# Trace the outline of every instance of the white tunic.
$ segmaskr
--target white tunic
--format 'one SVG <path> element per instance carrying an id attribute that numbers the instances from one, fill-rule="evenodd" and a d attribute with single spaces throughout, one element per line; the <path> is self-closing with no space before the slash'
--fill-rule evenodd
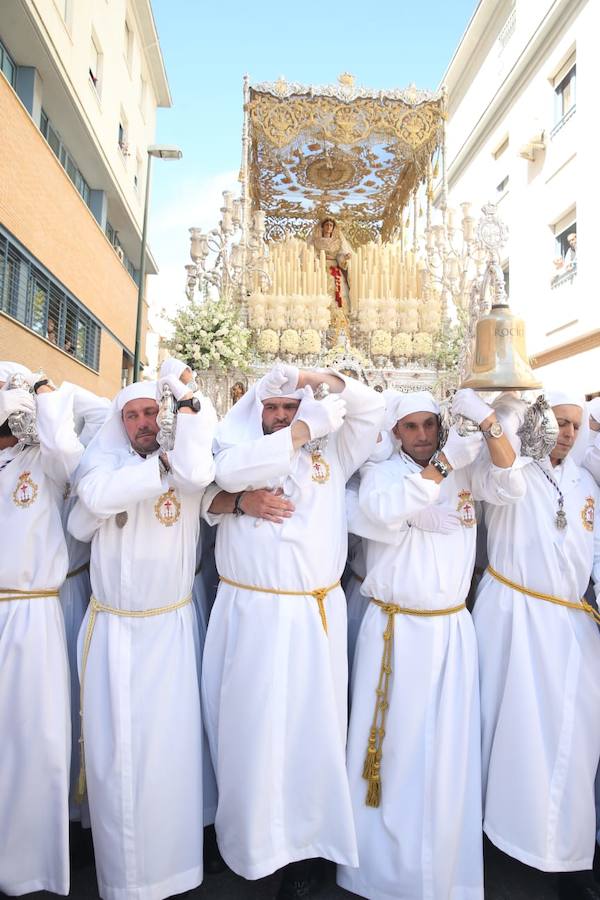
<path id="1" fill-rule="evenodd" d="M 58 597 L 0 602 L 0 891 L 12 896 L 43 890 L 65 895 L 69 893 L 68 810 L 70 742 L 69 675 L 64 624 Z M 0 452 L 1 587 L 25 591 L 59 589 L 67 572 L 67 552 L 60 515 L 65 487 L 83 450 L 74 433 L 71 398 L 67 392 L 57 391 L 37 397 L 39 445 L 24 447 L 20 445 Z"/>
<path id="2" fill-rule="evenodd" d="M 85 673 L 83 715 L 87 786 L 100 896 L 108 900 L 156 900 L 191 889 L 202 881 L 202 742 L 195 609 L 192 604 L 152 617 L 130 618 L 100 612 L 97 617 Z M 214 469 L 210 448 L 215 415 L 205 399 L 197 416 L 179 415 L 174 449 L 169 455 L 172 472 L 161 479 L 157 454 L 144 459 L 133 452 L 124 451 L 82 477 L 78 487 L 79 499 L 68 526 L 81 540 L 93 533 L 91 563 L 92 595 L 103 604 L 125 610 L 148 610 L 172 605 L 192 594 L 203 487 L 213 479 Z M 88 610 L 79 637 L 79 664 L 81 677 L 82 651 L 89 614 Z M 125 510 L 127 522 L 120 528 L 115 515 Z"/>
<path id="3" fill-rule="evenodd" d="M 324 630 L 316 600 L 311 596 L 286 596 L 248 591 L 221 583 L 209 624 L 203 664 L 204 715 L 220 794 L 215 823 L 220 851 L 230 868 L 247 878 L 260 878 L 293 861 L 317 856 L 356 866 L 357 853 L 349 790 L 345 768 L 347 709 L 346 605 L 341 587 L 334 588 L 325 599 L 328 633 Z M 344 491 L 347 479 L 368 456 L 379 427 L 384 405 L 376 393 L 350 379 L 342 395 L 348 404 L 345 424 L 330 440 L 324 455 L 330 471 L 326 483 L 314 481 L 311 455 L 305 450 L 293 451 L 290 428 L 221 451 L 216 457 L 217 481 L 227 491 L 280 486 L 296 506 L 293 516 L 280 525 L 244 516 L 224 516 L 215 542 L 218 573 L 246 585 L 297 591 L 328 587 L 339 580 L 345 564 L 347 549 Z"/>
<path id="4" fill-rule="evenodd" d="M 480 658 L 484 803 L 484 831 L 501 850 L 529 865 L 547 872 L 591 869 L 595 837 L 594 780 L 600 754 L 600 641 L 597 625 L 585 614 L 526 596 L 503 585 L 486 573 L 478 591 L 474 615 Z M 504 507 L 485 505 L 488 534 L 488 553 L 491 566 L 507 578 L 530 589 L 575 602 L 584 595 L 592 569 L 597 583 L 600 575 L 600 529 L 592 524 L 598 493 L 590 475 L 567 458 L 560 466 L 547 469 L 564 493 L 568 528 L 559 531 L 555 524 L 558 494 L 533 462 L 523 470 L 528 495 L 516 505 Z"/>
<path id="5" fill-rule="evenodd" d="M 387 615 L 374 604 L 368 605 L 358 637 L 352 680 L 348 767 L 359 846 L 359 869 L 338 868 L 338 883 L 346 889 L 374 900 L 475 900 L 483 899 L 479 700 L 476 639 L 470 615 L 466 610 L 449 615 L 426 617 L 395 614 L 392 667 L 381 769 L 381 799 L 379 808 L 366 806 L 367 782 L 362 776 L 381 666 Z M 363 595 L 404 607 L 427 610 L 444 609 L 459 605 L 467 597 L 475 555 L 476 526 L 471 480 L 468 470 L 453 472 L 439 485 L 422 478 L 418 464 L 401 452 L 386 462 L 363 467 L 360 491 L 360 508 L 349 522 L 351 528 L 367 538 L 367 576 L 362 587 Z M 463 527 L 449 534 L 425 532 L 406 521 L 428 505 L 438 503 L 459 510 Z M 506 494 L 522 492 L 522 481 L 513 471 L 494 469 L 484 489 L 493 493 L 503 487 Z"/>

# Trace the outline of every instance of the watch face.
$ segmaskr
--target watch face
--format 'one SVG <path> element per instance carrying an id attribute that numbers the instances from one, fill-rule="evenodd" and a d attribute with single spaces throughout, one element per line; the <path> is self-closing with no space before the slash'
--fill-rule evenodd
<path id="1" fill-rule="evenodd" d="M 495 438 L 500 438 L 503 434 L 503 430 L 502 426 L 500 422 L 494 422 L 491 426 L 489 430 L 490 435 Z"/>

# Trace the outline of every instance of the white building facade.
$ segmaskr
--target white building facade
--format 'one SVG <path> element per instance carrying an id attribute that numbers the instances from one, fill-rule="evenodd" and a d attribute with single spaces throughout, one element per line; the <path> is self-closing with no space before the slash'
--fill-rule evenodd
<path id="1" fill-rule="evenodd" d="M 594 159 L 598 116 L 597 86 L 600 63 L 597 38 L 600 33 L 600 2 L 588 0 L 481 0 L 448 68 L 444 79 L 448 90 L 447 161 L 449 204 L 453 207 L 466 200 L 474 203 L 474 212 L 488 201 L 495 202 L 510 231 L 503 262 L 512 310 L 526 320 L 528 352 L 544 385 L 576 386 L 589 396 L 600 392 L 600 317 L 597 307 L 598 220 L 600 192 L 595 175 Z"/>

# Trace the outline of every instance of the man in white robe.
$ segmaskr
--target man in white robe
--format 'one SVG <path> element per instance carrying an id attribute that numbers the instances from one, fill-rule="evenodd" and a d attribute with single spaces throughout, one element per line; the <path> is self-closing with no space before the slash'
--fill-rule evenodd
<path id="1" fill-rule="evenodd" d="M 588 403 L 586 412 L 589 416 L 590 441 L 589 445 L 585 449 L 582 465 L 592 474 L 597 484 L 600 485 L 600 397 L 596 397 Z"/>
<path id="2" fill-rule="evenodd" d="M 357 382 L 331 373 L 300 371 L 290 366 L 277 366 L 236 404 L 216 430 L 216 482 L 225 490 L 237 494 L 236 510 L 243 511 L 243 492 L 252 487 L 278 489 L 295 505 L 293 515 L 279 522 L 254 520 L 245 515 L 226 516 L 218 527 L 216 559 L 221 582 L 208 627 L 202 673 L 204 712 L 219 793 L 215 824 L 220 850 L 229 867 L 246 878 L 258 879 L 286 865 L 318 856 L 355 866 L 357 859 L 355 835 L 344 759 L 347 707 L 346 606 L 339 582 L 347 552 L 344 489 L 349 476 L 368 456 L 376 440 L 383 413 L 383 398 Z M 290 867 L 279 892 L 280 897 L 310 896 L 310 867 Z M 312 392 L 325 382 L 330 396 L 316 401 Z"/>
<path id="3" fill-rule="evenodd" d="M 0 891 L 12 896 L 43 890 L 66 896 L 69 891 L 69 777 L 70 743 L 69 676 L 64 624 L 58 593 L 67 573 L 68 556 L 61 520 L 62 496 L 83 451 L 74 431 L 71 391 L 53 389 L 51 385 L 17 364 L 0 363 L 0 500 L 1 541 L 0 622 Z M 24 445 L 13 436 L 8 419 L 11 413 L 36 413 L 39 443 Z M 6 388 L 9 377 L 17 371 L 35 387 L 35 397 L 27 390 Z"/>
<path id="4" fill-rule="evenodd" d="M 215 476 L 211 446 L 216 417 L 209 399 L 199 397 L 199 412 L 190 393 L 180 380 L 171 375 L 164 377 L 179 405 L 173 451 L 159 450 L 156 397 L 161 395 L 162 383 L 143 382 L 128 386 L 117 395 L 111 415 L 85 452 L 77 487 L 78 501 L 69 519 L 69 528 L 80 540 L 92 539 L 91 580 L 93 595 L 79 638 L 84 775 L 86 779 L 100 896 L 106 900 L 156 900 L 194 888 L 202 881 L 203 802 L 202 797 L 202 740 L 195 613 L 191 601 L 203 489 Z"/>
<path id="5" fill-rule="evenodd" d="M 90 543 L 79 541 L 67 530 L 67 521 L 76 499 L 70 481 L 65 488 L 65 495 L 61 515 L 69 559 L 68 572 L 60 590 L 60 601 L 64 617 L 70 673 L 71 693 L 71 772 L 69 806 L 71 822 L 83 821 L 85 828 L 89 828 L 89 815 L 86 808 L 82 811 L 76 797 L 77 779 L 79 771 L 79 749 L 80 727 L 79 704 L 79 680 L 77 668 L 77 638 L 91 595 L 91 587 L 89 573 Z M 104 422 L 111 407 L 110 401 L 76 385 L 69 385 L 65 381 L 61 389 L 70 389 L 73 393 L 73 410 L 75 430 L 84 449 Z M 91 849 L 87 833 L 75 832 L 71 828 L 71 857 L 82 861 L 89 858 Z M 71 481 L 77 481 L 77 471 Z"/>
<path id="6" fill-rule="evenodd" d="M 594 518 L 599 492 L 589 473 L 576 465 L 570 456 L 582 420 L 583 399 L 551 391 L 546 395 L 559 423 L 559 440 L 549 456 L 522 469 L 528 492 L 521 501 L 508 507 L 485 503 L 489 566 L 479 587 L 473 615 L 478 641 L 480 662 L 484 807 L 484 832 L 499 849 L 523 863 L 546 872 L 578 872 L 591 869 L 595 843 L 594 781 L 600 755 L 600 635 L 590 609 L 584 607 L 583 599 L 591 574 L 597 585 L 600 578 L 600 530 Z M 559 897 L 597 897 L 590 876 L 559 879 Z"/>
<path id="7" fill-rule="evenodd" d="M 470 464 L 480 452 L 489 458 L 481 432 L 462 438 L 453 428 L 439 453 L 439 407 L 430 393 L 421 392 L 388 397 L 387 426 L 401 447 L 389 460 L 362 466 L 358 503 L 349 503 L 349 526 L 366 544 L 366 576 L 361 592 L 371 600 L 359 632 L 352 678 L 348 765 L 359 848 L 359 869 L 338 867 L 338 884 L 358 895 L 380 900 L 483 900 L 479 701 L 476 640 L 471 618 L 465 607 L 475 556 L 476 525 Z M 477 487 L 479 495 L 502 496 L 506 503 L 523 493 L 522 478 L 510 466 L 516 456 L 505 437 L 489 438 L 489 453 L 498 466 Z M 492 410 L 481 403 L 474 414 L 485 433 L 495 420 Z"/>

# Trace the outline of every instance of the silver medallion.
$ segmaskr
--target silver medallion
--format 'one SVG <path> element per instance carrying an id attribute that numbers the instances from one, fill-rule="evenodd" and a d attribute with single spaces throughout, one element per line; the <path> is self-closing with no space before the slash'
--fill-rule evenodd
<path id="1" fill-rule="evenodd" d="M 557 528 L 561 530 L 567 528 L 567 519 L 566 514 L 562 508 L 559 508 L 556 513 L 555 521 Z"/>
<path id="2" fill-rule="evenodd" d="M 116 524 L 118 528 L 123 528 L 128 520 L 128 514 L 125 510 L 116 514 L 115 518 Z"/>

